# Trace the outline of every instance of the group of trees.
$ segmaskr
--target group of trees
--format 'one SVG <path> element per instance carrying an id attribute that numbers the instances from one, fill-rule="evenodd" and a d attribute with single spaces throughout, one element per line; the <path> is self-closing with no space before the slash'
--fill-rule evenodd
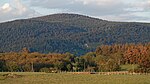
<path id="1" fill-rule="evenodd" d="M 129 64 L 134 65 L 138 65 L 138 69 L 137 69 L 133 71 L 144 72 L 150 72 L 150 43 L 146 43 L 148 44 L 122 44 L 106 45 L 98 46 L 95 52 L 89 52 L 86 54 L 82 56 L 76 56 L 72 54 L 68 53 L 61 54 L 57 53 L 41 54 L 43 53 L 34 52 L 30 52 L 27 48 L 23 48 L 20 52 L 16 52 L 0 53 L 0 71 L 21 71 L 19 72 L 35 71 L 37 72 L 47 70 L 47 71 L 51 70 L 64 71 L 120 71 L 121 69 L 121 65 Z"/>
<path id="2" fill-rule="evenodd" d="M 102 57 L 105 59 L 101 60 L 103 59 L 100 60 L 104 62 L 104 64 L 110 63 L 110 62 L 114 63 L 112 67 L 115 67 L 110 69 L 118 69 L 117 67 L 121 65 L 129 64 L 134 65 L 138 65 L 138 69 L 133 71 L 148 72 L 150 72 L 150 43 L 146 43 L 148 44 L 132 44 L 116 45 L 110 45 L 112 46 L 104 45 L 102 46 L 97 48 L 96 52 L 96 56 L 98 57 Z M 99 59 L 99 65 L 103 64 L 101 63 Z M 105 60 L 105 61 L 102 60 L 106 59 Z"/>
<path id="3" fill-rule="evenodd" d="M 52 68 L 56 70 L 63 71 L 76 71 L 81 70 L 82 66 L 78 66 L 85 61 L 83 60 L 85 59 L 81 59 L 77 57 L 76 58 L 73 54 L 67 53 L 63 54 L 55 53 L 43 54 L 36 52 L 32 52 L 32 53 L 26 48 L 24 48 L 21 52 L 17 52 L 1 53 L 0 56 L 0 64 L 1 62 L 0 70 L 3 71 L 17 71 L 26 72 L 35 71 L 37 72 L 46 68 L 52 69 Z"/>

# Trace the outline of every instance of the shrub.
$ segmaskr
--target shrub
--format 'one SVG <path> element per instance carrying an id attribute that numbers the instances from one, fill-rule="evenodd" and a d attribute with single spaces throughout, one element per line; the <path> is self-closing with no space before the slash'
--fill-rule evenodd
<path id="1" fill-rule="evenodd" d="M 42 68 L 41 67 L 40 72 L 44 72 L 49 73 L 50 72 L 49 68 L 44 67 L 46 68 Z"/>

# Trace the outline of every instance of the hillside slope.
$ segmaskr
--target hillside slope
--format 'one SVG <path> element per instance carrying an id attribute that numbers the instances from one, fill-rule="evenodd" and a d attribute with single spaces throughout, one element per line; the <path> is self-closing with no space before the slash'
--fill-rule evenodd
<path id="1" fill-rule="evenodd" d="M 87 51 L 91 51 L 94 50 L 97 45 L 108 44 L 112 44 L 139 43 L 145 43 L 150 42 L 150 24 L 146 23 L 142 23 L 116 22 L 112 22 L 99 19 L 81 15 L 75 14 L 53 14 L 55 15 L 51 15 L 40 17 L 35 18 L 20 20 L 12 21 L 10 22 L 0 23 L 0 52 L 20 51 L 22 48 L 26 47 L 31 50 L 29 51 L 34 51 L 44 53 L 54 52 L 61 53 L 70 52 L 79 55 L 86 53 Z"/>

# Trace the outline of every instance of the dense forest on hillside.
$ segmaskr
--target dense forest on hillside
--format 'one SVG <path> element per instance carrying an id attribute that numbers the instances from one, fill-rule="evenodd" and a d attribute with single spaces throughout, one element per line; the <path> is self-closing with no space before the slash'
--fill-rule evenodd
<path id="1" fill-rule="evenodd" d="M 62 54 L 58 53 L 52 53 L 44 54 L 36 52 L 30 52 L 27 48 L 23 48 L 20 52 L 18 52 L 0 53 L 0 71 L 9 71 L 13 72 L 16 71 L 23 72 L 40 71 L 45 72 L 49 72 L 56 71 L 54 72 L 61 71 L 103 71 L 101 72 L 108 71 L 125 71 L 120 67 L 123 65 L 128 65 L 126 64 L 132 65 L 136 65 L 136 67 L 131 67 L 133 68 L 128 70 L 128 71 L 145 73 L 146 72 L 150 72 L 150 43 L 145 43 L 147 44 L 123 44 L 125 45 L 120 44 L 108 45 L 104 45 L 97 47 L 95 51 L 93 52 L 89 52 L 82 56 L 75 56 L 74 54 L 66 53 Z"/>
<path id="2" fill-rule="evenodd" d="M 26 47 L 27 48 L 32 52 L 47 53 L 53 52 L 58 53 L 62 53 L 69 52 L 73 54 L 80 55 L 82 55 L 90 51 L 94 51 L 98 45 L 104 45 L 122 44 L 131 43 L 146 43 L 150 42 L 150 24 L 146 23 L 122 22 L 115 22 L 107 21 L 95 18 L 93 18 L 86 16 L 75 14 L 53 14 L 55 15 L 51 15 L 35 18 L 20 20 L 12 21 L 10 22 L 0 23 L 0 52 L 11 52 L 9 51 L 15 52 L 19 52 L 22 48 Z"/>

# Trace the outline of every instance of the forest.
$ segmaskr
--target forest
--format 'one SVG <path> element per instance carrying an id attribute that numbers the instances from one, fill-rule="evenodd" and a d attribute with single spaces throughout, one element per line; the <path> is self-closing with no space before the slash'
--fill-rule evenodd
<path id="1" fill-rule="evenodd" d="M 34 18 L 28 19 L 18 20 L 2 23 L 0 23 L 0 52 L 16 52 L 20 51 L 24 47 L 28 48 L 31 52 L 36 52 L 43 53 L 47 54 L 51 52 L 54 53 L 64 53 L 69 52 L 76 55 L 83 55 L 91 51 L 94 52 L 94 51 L 98 45 L 109 45 L 116 44 L 137 43 L 145 43 L 150 42 L 150 24 L 148 23 L 125 22 L 115 22 L 94 18 L 87 16 L 75 14 L 52 14 L 54 15 L 50 15 Z"/>
<path id="2" fill-rule="evenodd" d="M 66 53 L 51 53 L 45 54 L 37 52 L 31 52 L 29 49 L 25 48 L 24 48 L 18 52 L 10 52 L 0 53 L 0 71 L 5 72 L 56 72 L 60 71 L 77 72 L 81 71 L 90 72 L 99 72 L 124 71 L 121 68 L 122 65 L 130 64 L 131 65 L 137 65 L 137 67 L 127 71 L 146 73 L 144 72 L 150 72 L 150 43 L 140 44 L 142 43 L 138 43 L 136 44 L 120 44 L 106 45 L 102 45 L 98 47 L 97 47 L 95 51 L 86 53 L 86 54 L 81 56 L 77 56 L 68 52 Z"/>

